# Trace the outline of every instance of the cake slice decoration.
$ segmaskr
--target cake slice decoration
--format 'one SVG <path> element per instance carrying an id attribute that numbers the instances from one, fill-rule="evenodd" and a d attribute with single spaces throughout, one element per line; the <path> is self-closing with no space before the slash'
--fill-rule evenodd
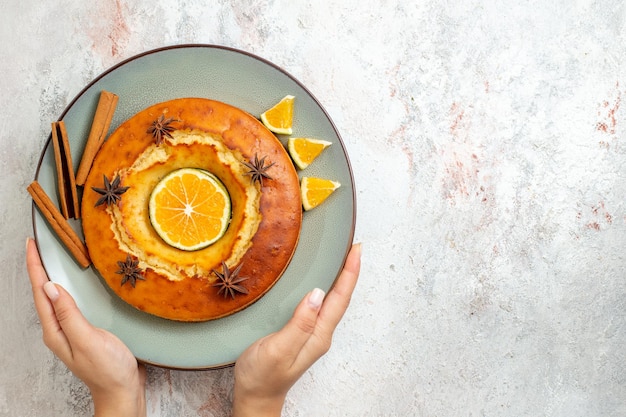
<path id="1" fill-rule="evenodd" d="M 151 124 L 147 131 L 147 133 L 151 134 L 155 140 L 155 143 L 157 146 L 161 144 L 166 137 L 171 139 L 174 136 L 170 133 L 177 129 L 170 125 L 174 122 L 178 122 L 179 120 L 172 118 L 167 118 L 167 120 L 163 114 Z"/>
<path id="2" fill-rule="evenodd" d="M 246 288 L 239 284 L 249 278 L 245 277 L 239 277 L 239 273 L 243 265 L 243 262 L 235 269 L 232 272 L 223 260 L 222 265 L 223 272 L 221 273 L 214 269 L 213 273 L 218 277 L 218 281 L 212 286 L 219 287 L 218 294 L 222 294 L 226 298 L 229 294 L 234 300 L 236 293 L 248 294 L 248 290 Z"/>
<path id="3" fill-rule="evenodd" d="M 135 288 L 137 280 L 145 280 L 142 273 L 143 271 L 138 266 L 139 261 L 135 259 L 135 260 L 128 254 L 125 261 L 118 261 L 119 270 L 115 273 L 123 276 L 121 282 L 122 287 L 128 281 L 134 289 Z"/>
<path id="4" fill-rule="evenodd" d="M 274 163 L 268 164 L 270 165 L 265 165 L 266 156 L 259 159 L 256 153 L 254 159 L 250 162 L 240 161 L 250 170 L 245 174 L 251 176 L 251 180 L 253 183 L 258 181 L 262 188 L 263 185 L 263 178 L 272 179 L 272 178 L 266 171 L 275 164 Z"/>
<path id="5" fill-rule="evenodd" d="M 96 202 L 95 207 L 106 203 L 108 207 L 109 206 L 117 203 L 121 199 L 121 195 L 127 191 L 130 187 L 123 187 L 120 185 L 121 179 L 119 175 L 116 176 L 112 182 L 103 174 L 104 182 L 104 188 L 92 187 L 92 190 L 102 195 Z"/>

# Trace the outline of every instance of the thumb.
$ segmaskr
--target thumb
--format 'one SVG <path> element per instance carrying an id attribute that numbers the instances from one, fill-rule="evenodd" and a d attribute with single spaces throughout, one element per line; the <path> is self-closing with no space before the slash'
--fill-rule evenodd
<path id="1" fill-rule="evenodd" d="M 301 333 L 306 334 L 311 334 L 315 328 L 318 314 L 324 299 L 325 295 L 324 291 L 318 288 L 316 288 L 307 294 L 297 307 L 291 320 L 297 326 Z"/>
<path id="2" fill-rule="evenodd" d="M 318 314 L 325 295 L 324 291 L 320 289 L 314 289 L 305 296 L 296 308 L 292 317 L 276 335 L 275 343 L 279 344 L 278 348 L 287 355 L 297 356 L 314 331 L 317 323 Z"/>
<path id="3" fill-rule="evenodd" d="M 53 306 L 58 323 L 71 349 L 74 342 L 81 340 L 86 340 L 85 335 L 89 333 L 92 328 L 91 324 L 87 321 L 78 308 L 72 296 L 61 286 L 49 281 L 44 286 L 44 290 L 47 296 L 50 300 Z"/>

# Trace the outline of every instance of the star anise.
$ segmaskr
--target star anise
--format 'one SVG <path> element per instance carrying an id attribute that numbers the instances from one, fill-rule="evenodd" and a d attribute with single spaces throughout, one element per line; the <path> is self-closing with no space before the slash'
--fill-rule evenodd
<path id="1" fill-rule="evenodd" d="M 121 199 L 121 195 L 127 191 L 129 187 L 120 187 L 121 179 L 119 175 L 116 176 L 112 182 L 103 174 L 104 180 L 104 188 L 92 187 L 92 190 L 102 195 L 95 204 L 96 207 L 103 204 L 111 205 L 117 203 Z"/>
<path id="2" fill-rule="evenodd" d="M 171 139 L 172 137 L 171 131 L 177 130 L 170 123 L 180 121 L 172 118 L 167 118 L 167 120 L 163 114 L 151 124 L 147 131 L 147 133 L 151 134 L 155 140 L 156 145 L 160 145 L 166 137 Z"/>
<path id="3" fill-rule="evenodd" d="M 125 261 L 118 261 L 117 263 L 120 269 L 115 273 L 123 276 L 121 283 L 123 286 L 126 282 L 130 282 L 130 283 L 134 289 L 137 280 L 146 280 L 143 276 L 142 269 L 138 267 L 139 260 L 135 260 L 128 254 Z"/>
<path id="4" fill-rule="evenodd" d="M 248 290 L 240 284 L 242 282 L 248 279 L 247 277 L 239 277 L 239 273 L 243 265 L 243 263 L 238 266 L 235 270 L 231 271 L 226 264 L 222 260 L 222 268 L 223 272 L 221 273 L 215 270 L 212 271 L 218 277 L 218 281 L 212 286 L 219 287 L 218 294 L 223 294 L 224 297 L 228 297 L 229 294 L 234 299 L 236 293 L 248 294 Z"/>
<path id="5" fill-rule="evenodd" d="M 250 169 L 246 174 L 251 176 L 251 180 L 253 183 L 257 181 L 263 186 L 263 178 L 272 179 L 272 177 L 267 174 L 267 170 L 274 165 L 274 163 L 268 164 L 270 165 L 265 165 L 266 156 L 260 159 L 258 157 L 255 153 L 254 159 L 250 162 L 241 161 L 246 167 Z"/>

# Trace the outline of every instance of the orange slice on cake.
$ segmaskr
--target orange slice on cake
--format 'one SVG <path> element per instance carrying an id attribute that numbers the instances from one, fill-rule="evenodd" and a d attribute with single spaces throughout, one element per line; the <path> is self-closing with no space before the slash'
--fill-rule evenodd
<path id="1" fill-rule="evenodd" d="M 207 171 L 194 168 L 182 168 L 170 173 L 159 182 L 152 192 L 149 201 L 150 220 L 156 232 L 166 243 L 181 250 L 192 251 L 204 248 L 215 242 L 224 235 L 228 227 L 231 216 L 231 203 L 229 195 L 225 187 L 216 176 Z"/>

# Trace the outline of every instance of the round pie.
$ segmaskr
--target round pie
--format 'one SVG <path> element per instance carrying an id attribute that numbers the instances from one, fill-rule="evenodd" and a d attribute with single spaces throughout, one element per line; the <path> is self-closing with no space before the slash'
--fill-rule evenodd
<path id="1" fill-rule="evenodd" d="M 294 166 L 282 143 L 254 117 L 242 110 L 218 101 L 199 98 L 183 98 L 157 104 L 139 112 L 118 127 L 99 150 L 84 186 L 81 211 L 84 236 L 93 265 L 111 290 L 129 304 L 140 310 L 163 318 L 182 321 L 203 321 L 223 317 L 249 306 L 271 288 L 288 266 L 298 242 L 302 219 L 302 207 L 298 177 Z M 149 202 L 154 189 L 168 176 L 178 175 L 178 171 L 207 175 L 223 188 L 231 206 L 226 231 L 212 243 L 190 250 L 165 240 L 156 230 L 150 217 Z"/>

